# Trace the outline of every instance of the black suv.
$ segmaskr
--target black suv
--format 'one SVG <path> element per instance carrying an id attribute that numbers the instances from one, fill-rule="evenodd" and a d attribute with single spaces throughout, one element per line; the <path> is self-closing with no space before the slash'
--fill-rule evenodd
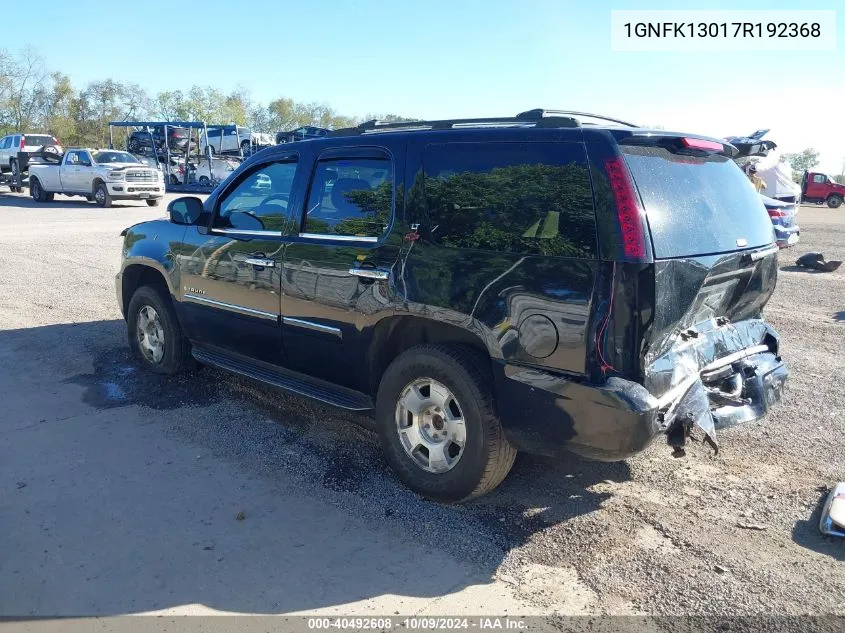
<path id="1" fill-rule="evenodd" d="M 328 129 L 314 126 L 303 126 L 290 131 L 282 131 L 277 133 L 276 138 L 276 144 L 288 143 L 308 139 L 321 138 L 327 136 L 330 132 Z"/>
<path id="2" fill-rule="evenodd" d="M 127 145 L 128 152 L 139 153 L 145 151 L 152 151 L 153 142 L 157 151 L 164 151 L 165 145 L 165 126 L 161 125 L 133 131 L 129 137 Z M 168 125 L 166 131 L 167 141 L 170 151 L 183 152 L 188 151 L 191 138 L 190 130 L 186 128 Z"/>
<path id="3" fill-rule="evenodd" d="M 788 372 L 779 355 L 779 336 L 760 316 L 775 287 L 778 251 L 763 203 L 733 160 L 732 145 L 694 135 L 655 131 L 579 113 L 534 110 L 509 118 L 383 124 L 370 122 L 311 141 L 271 147 L 251 157 L 203 202 L 190 196 L 172 201 L 169 218 L 125 229 L 122 269 L 117 278 L 117 297 L 128 324 L 129 343 L 142 364 L 162 374 L 183 371 L 194 361 L 219 367 L 349 410 L 371 412 L 390 464 L 411 489 L 439 501 L 465 501 L 492 490 L 509 472 L 517 450 L 554 455 L 566 449 L 599 460 L 621 460 L 642 450 L 661 433 L 678 455 L 691 432 L 701 433 L 715 447 L 715 429 L 760 418 L 778 401 Z"/>

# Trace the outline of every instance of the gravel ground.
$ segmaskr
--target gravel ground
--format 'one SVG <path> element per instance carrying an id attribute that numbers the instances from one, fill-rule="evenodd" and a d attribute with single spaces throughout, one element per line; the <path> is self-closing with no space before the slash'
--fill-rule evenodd
<path id="1" fill-rule="evenodd" d="M 113 289 L 113 276 L 119 260 L 120 228 L 163 212 L 130 204 L 107 211 L 72 201 L 37 207 L 21 196 L 0 195 L 0 356 L 5 366 L 26 366 L 26 358 L 39 357 L 42 375 L 14 383 L 19 387 L 75 384 L 82 401 L 66 405 L 83 416 L 105 411 L 118 416 L 137 408 L 146 412 L 152 435 L 132 449 L 153 456 L 163 438 L 233 468 L 247 479 L 323 505 L 410 551 L 424 543 L 483 581 L 490 596 L 502 594 L 522 613 L 601 614 L 845 614 L 845 543 L 823 538 L 817 530 L 820 507 L 828 487 L 845 477 L 845 391 L 835 376 L 845 376 L 845 268 L 832 274 L 798 271 L 789 265 L 803 252 L 820 249 L 830 259 L 845 259 L 845 211 L 805 206 L 801 211 L 802 242 L 782 255 L 778 289 L 765 314 L 783 336 L 783 353 L 791 369 L 784 402 L 768 420 L 720 433 L 721 453 L 714 458 L 706 446 L 693 445 L 684 459 L 673 459 L 662 442 L 627 462 L 609 464 L 519 456 L 510 476 L 499 489 L 475 504 L 446 508 L 416 498 L 395 481 L 380 454 L 374 435 L 357 423 L 361 420 L 211 369 L 175 381 L 137 372 L 129 359 Z M 3 470 L 2 490 L 13 488 L 15 473 Z M 11 450 L 8 431 L 0 425 L 0 449 Z M 274 511 L 273 496 L 263 499 L 263 510 Z M 0 502 L 2 511 L 15 511 L 17 502 Z M 407 595 L 412 590 L 398 585 L 392 592 Z M 489 603 L 485 612 L 496 612 L 501 603 Z M 43 442 L 65 441 L 46 433 Z M 443 586 L 441 600 L 454 590 Z"/>

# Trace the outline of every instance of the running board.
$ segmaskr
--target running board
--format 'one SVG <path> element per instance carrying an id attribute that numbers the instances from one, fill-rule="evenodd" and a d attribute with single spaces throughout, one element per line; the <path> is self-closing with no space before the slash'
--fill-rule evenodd
<path id="1" fill-rule="evenodd" d="M 274 386 L 283 390 L 347 410 L 361 412 L 372 411 L 374 406 L 371 398 L 363 393 L 286 369 L 230 353 L 211 348 L 194 346 L 192 350 L 193 357 L 202 364 L 210 365 Z"/>

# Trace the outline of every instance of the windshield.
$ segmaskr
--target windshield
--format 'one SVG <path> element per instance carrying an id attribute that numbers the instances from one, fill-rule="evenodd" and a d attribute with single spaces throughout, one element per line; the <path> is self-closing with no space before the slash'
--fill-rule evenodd
<path id="1" fill-rule="evenodd" d="M 699 157 L 675 154 L 662 147 L 646 146 L 622 146 L 622 150 L 644 205 L 653 243 L 655 257 L 662 258 L 714 254 L 767 245 L 773 241 L 772 226 L 760 196 L 738 166 L 727 157 L 715 154 Z"/>
<path id="2" fill-rule="evenodd" d="M 127 152 L 115 151 L 102 151 L 93 153 L 94 161 L 99 164 L 118 163 L 131 163 L 136 164 L 141 162 L 137 158 Z"/>
<path id="3" fill-rule="evenodd" d="M 57 143 L 52 136 L 44 135 L 25 135 L 25 142 L 26 146 L 41 146 L 48 145 L 46 146 L 56 145 Z"/>

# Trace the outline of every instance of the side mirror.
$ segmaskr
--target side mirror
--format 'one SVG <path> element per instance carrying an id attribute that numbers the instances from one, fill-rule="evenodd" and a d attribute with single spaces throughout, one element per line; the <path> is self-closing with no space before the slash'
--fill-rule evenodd
<path id="1" fill-rule="evenodd" d="M 169 217 L 171 222 L 178 225 L 194 225 L 200 217 L 203 211 L 203 203 L 199 198 L 191 196 L 184 196 L 176 199 L 169 203 L 168 208 Z"/>

